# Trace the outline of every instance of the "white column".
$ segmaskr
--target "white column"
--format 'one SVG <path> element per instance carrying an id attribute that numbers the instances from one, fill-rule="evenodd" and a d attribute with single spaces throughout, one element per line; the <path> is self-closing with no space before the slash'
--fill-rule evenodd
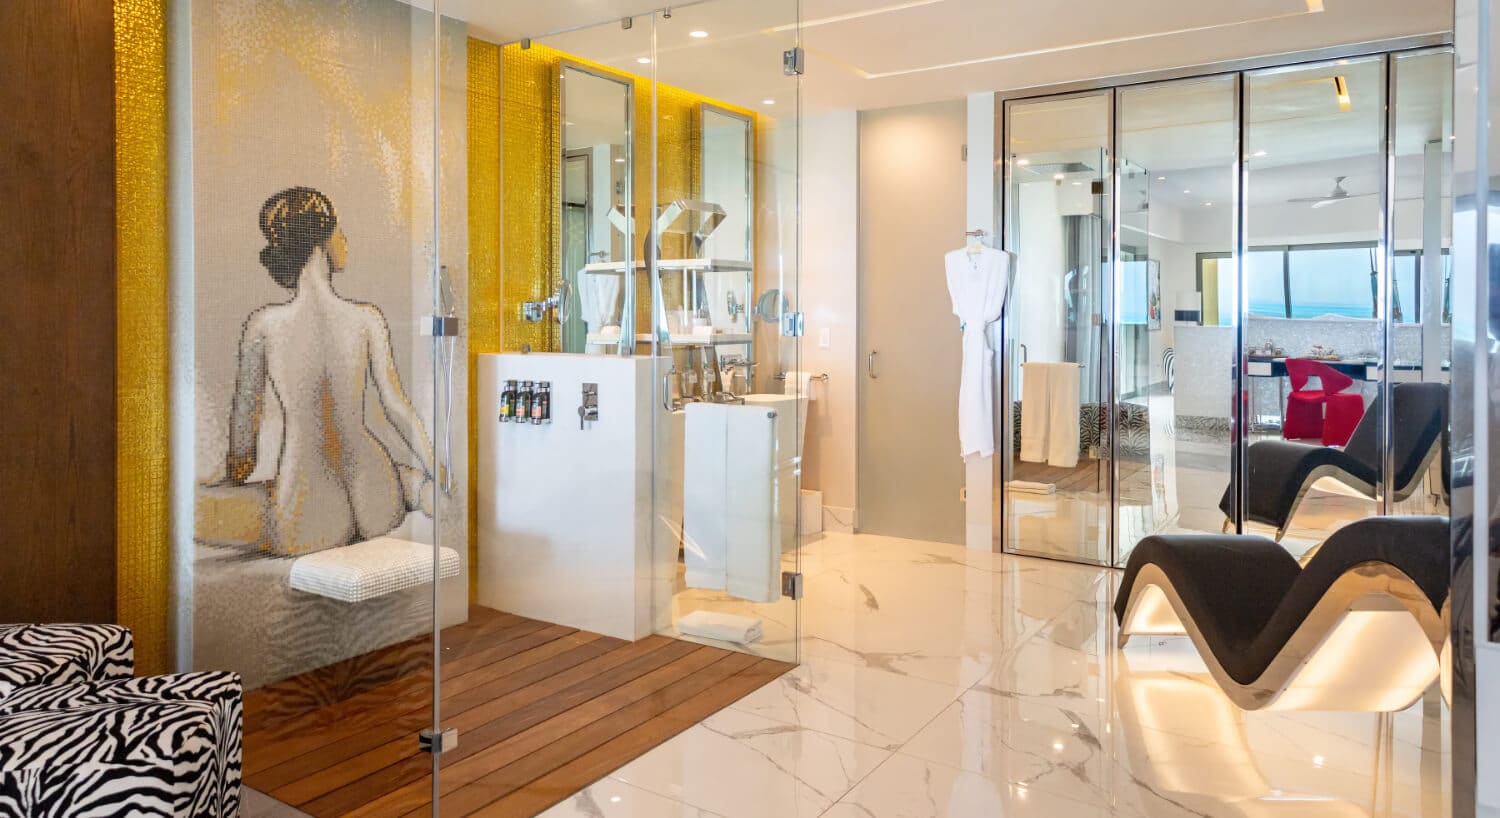
<path id="1" fill-rule="evenodd" d="M 969 229 L 982 229 L 993 232 L 995 217 L 995 101 L 993 93 L 969 94 L 967 105 L 966 223 Z M 971 549 L 989 551 L 996 549 L 996 518 L 994 507 L 995 462 L 993 457 L 970 456 L 965 462 L 965 486 L 966 546 Z M 996 405 L 1002 397 L 998 391 L 1000 357 L 996 355 Z M 995 350 L 1003 349 L 1002 339 L 991 337 Z M 995 441 L 1000 442 L 1002 431 L 997 423 Z"/>

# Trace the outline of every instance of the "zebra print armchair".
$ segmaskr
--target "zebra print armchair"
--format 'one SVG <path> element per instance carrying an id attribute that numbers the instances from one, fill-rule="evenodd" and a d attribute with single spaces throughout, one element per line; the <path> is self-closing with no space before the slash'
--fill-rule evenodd
<path id="1" fill-rule="evenodd" d="M 130 631 L 116 626 L 86 625 L 0 626 L 0 818 L 61 818 L 65 816 L 171 816 L 175 818 L 231 818 L 239 813 L 242 719 L 242 684 L 237 674 L 209 672 L 134 678 Z"/>

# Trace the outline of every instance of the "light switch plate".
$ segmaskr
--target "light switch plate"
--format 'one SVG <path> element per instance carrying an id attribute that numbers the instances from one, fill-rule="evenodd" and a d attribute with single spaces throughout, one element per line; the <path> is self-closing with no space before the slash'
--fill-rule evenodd
<path id="1" fill-rule="evenodd" d="M 818 335 L 818 348 L 827 349 L 831 347 L 831 329 L 826 327 L 820 329 Z"/>

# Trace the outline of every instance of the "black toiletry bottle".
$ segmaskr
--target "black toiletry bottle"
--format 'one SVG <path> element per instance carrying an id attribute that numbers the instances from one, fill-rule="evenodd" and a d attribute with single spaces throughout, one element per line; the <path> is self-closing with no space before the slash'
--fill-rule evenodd
<path id="1" fill-rule="evenodd" d="M 505 381 L 505 387 L 500 397 L 500 403 L 498 413 L 498 422 L 510 422 L 514 417 L 517 398 L 517 381 L 513 379 Z"/>
<path id="2" fill-rule="evenodd" d="M 550 392 L 551 386 L 550 382 L 542 381 L 538 383 L 538 388 L 533 401 L 531 422 L 538 425 L 547 423 L 551 421 L 550 402 Z"/>
<path id="3" fill-rule="evenodd" d="M 521 382 L 521 386 L 517 396 L 515 417 L 517 423 L 525 423 L 530 416 L 532 410 L 533 396 L 533 381 L 526 380 Z"/>

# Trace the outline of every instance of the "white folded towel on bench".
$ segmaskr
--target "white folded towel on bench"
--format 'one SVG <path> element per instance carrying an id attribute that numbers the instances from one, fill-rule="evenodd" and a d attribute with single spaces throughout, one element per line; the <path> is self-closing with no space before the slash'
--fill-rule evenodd
<path id="1" fill-rule="evenodd" d="M 682 616 L 677 623 L 677 629 L 681 634 L 745 645 L 759 640 L 762 636 L 762 621 L 756 618 L 702 610 L 697 610 Z"/>

